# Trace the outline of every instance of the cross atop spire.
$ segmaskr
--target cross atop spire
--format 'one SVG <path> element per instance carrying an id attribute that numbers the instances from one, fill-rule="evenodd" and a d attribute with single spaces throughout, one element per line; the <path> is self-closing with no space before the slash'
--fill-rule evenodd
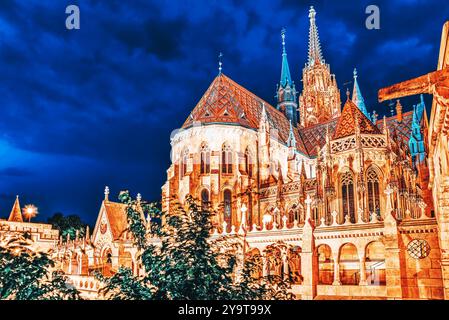
<path id="1" fill-rule="evenodd" d="M 315 22 L 316 12 L 311 5 L 309 12 L 310 25 L 309 34 L 309 40 L 308 61 L 308 65 L 311 66 L 318 63 L 324 63 L 324 58 L 323 60 L 321 49 L 318 32 L 318 29 Z"/>
<path id="2" fill-rule="evenodd" d="M 365 104 L 364 99 L 361 93 L 357 79 L 358 75 L 357 70 L 355 67 L 353 72 L 354 80 L 354 84 L 352 97 L 352 101 L 356 104 L 360 111 L 362 111 L 364 115 L 368 117 L 370 120 L 370 116 L 368 112 Z"/>
<path id="3" fill-rule="evenodd" d="M 222 59 L 223 55 L 222 52 L 220 52 L 218 57 L 219 61 L 218 63 L 219 65 L 218 71 L 219 69 L 219 75 L 223 74 L 222 73 Z"/>

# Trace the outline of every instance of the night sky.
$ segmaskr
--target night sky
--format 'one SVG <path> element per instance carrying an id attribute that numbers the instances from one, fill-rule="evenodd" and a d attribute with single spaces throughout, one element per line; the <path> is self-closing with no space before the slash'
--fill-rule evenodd
<path id="1" fill-rule="evenodd" d="M 0 0 L 0 216 L 8 217 L 16 194 L 20 195 L 22 206 L 31 202 L 40 208 L 39 220 L 44 220 L 55 212 L 80 215 L 91 224 L 96 220 L 105 184 L 111 188 L 111 199 L 115 199 L 120 190 L 129 189 L 134 196 L 139 191 L 147 200 L 158 200 L 170 161 L 170 133 L 181 125 L 216 75 L 218 52 L 223 52 L 223 72 L 231 78 L 262 98 L 274 104 L 275 87 L 280 77 L 281 52 L 280 31 L 283 26 L 287 29 L 287 52 L 292 75 L 299 90 L 303 66 L 306 62 L 309 24 L 308 7 L 313 4 L 317 12 L 317 20 L 324 58 L 335 74 L 344 101 L 346 86 L 352 87 L 352 71 L 357 66 L 361 89 L 370 113 L 374 108 L 380 115 L 389 110 L 388 102 L 380 106 L 377 102 L 377 89 L 428 72 L 436 68 L 442 25 L 449 17 L 449 5 L 444 0 L 352 1 L 330 1 L 308 2 L 296 0 L 246 1 L 131 1 Z M 65 7 L 71 4 L 79 5 L 81 13 L 81 30 L 65 29 Z M 381 16 L 381 30 L 365 29 L 365 7 L 370 4 L 378 4 Z M 403 100 L 405 112 L 410 110 L 419 97 Z M 431 97 L 426 95 L 426 102 L 430 107 Z"/>

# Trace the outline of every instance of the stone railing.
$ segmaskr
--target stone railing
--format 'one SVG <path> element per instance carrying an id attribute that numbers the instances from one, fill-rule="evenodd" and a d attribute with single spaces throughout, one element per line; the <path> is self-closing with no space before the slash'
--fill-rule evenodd
<path id="1" fill-rule="evenodd" d="M 100 289 L 101 285 L 100 281 L 95 278 L 94 276 L 80 275 L 68 275 L 69 280 L 68 283 L 72 285 L 79 291 L 80 291 L 82 297 L 85 298 L 96 298 L 98 295 L 98 290 Z"/>

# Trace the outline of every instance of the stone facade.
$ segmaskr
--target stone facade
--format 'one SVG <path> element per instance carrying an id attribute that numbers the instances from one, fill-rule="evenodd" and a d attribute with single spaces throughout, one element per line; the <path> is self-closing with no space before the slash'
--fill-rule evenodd
<path id="1" fill-rule="evenodd" d="M 260 254 L 263 262 L 262 275 L 276 274 L 292 281 L 292 291 L 301 299 L 348 297 L 391 299 L 443 299 L 449 273 L 448 250 L 449 219 L 444 218 L 445 200 L 441 195 L 445 185 L 442 175 L 429 175 L 428 143 L 412 129 L 419 125 L 419 133 L 427 137 L 428 126 L 424 108 L 422 116 L 417 117 L 414 111 L 403 113 L 399 103 L 396 116 L 379 120 L 368 114 L 356 80 L 352 100 L 348 93 L 342 110 L 337 82 L 322 56 L 315 19 L 317 14 L 312 7 L 309 13 L 310 23 L 309 58 L 303 73 L 303 92 L 296 102 L 296 89 L 288 67 L 284 31 L 282 35 L 283 44 L 281 78 L 277 88 L 277 106 L 273 107 L 220 72 L 181 127 L 171 137 L 171 164 L 167 171 L 167 180 L 162 189 L 163 211 L 170 211 L 175 202 L 183 202 L 187 194 L 192 195 L 215 212 L 213 237 L 237 234 L 243 236 L 247 244 L 245 255 Z M 121 264 L 129 267 L 137 274 L 141 273 L 131 239 L 126 232 L 126 214 L 124 206 L 108 201 L 108 191 L 103 201 L 92 238 L 78 239 L 59 246 L 63 267 L 78 287 L 89 297 L 97 286 L 90 271 L 100 267 L 104 274 L 113 273 Z M 409 148 L 423 141 L 417 158 Z M 435 180 L 433 198 L 428 190 L 430 177 Z M 445 149 L 438 154 L 447 154 L 447 139 L 437 143 Z M 442 157 L 440 168 L 447 174 L 446 158 Z M 438 199 L 438 208 L 433 209 L 433 199 Z M 299 105 L 299 115 L 294 109 Z"/>

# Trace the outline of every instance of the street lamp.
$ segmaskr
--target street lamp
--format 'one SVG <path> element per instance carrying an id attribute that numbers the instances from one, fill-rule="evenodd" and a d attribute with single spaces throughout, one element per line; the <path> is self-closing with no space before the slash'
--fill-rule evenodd
<path id="1" fill-rule="evenodd" d="M 38 213 L 38 208 L 35 206 L 31 204 L 27 205 L 23 208 L 23 215 L 30 223 L 31 218 L 35 218 Z"/>

